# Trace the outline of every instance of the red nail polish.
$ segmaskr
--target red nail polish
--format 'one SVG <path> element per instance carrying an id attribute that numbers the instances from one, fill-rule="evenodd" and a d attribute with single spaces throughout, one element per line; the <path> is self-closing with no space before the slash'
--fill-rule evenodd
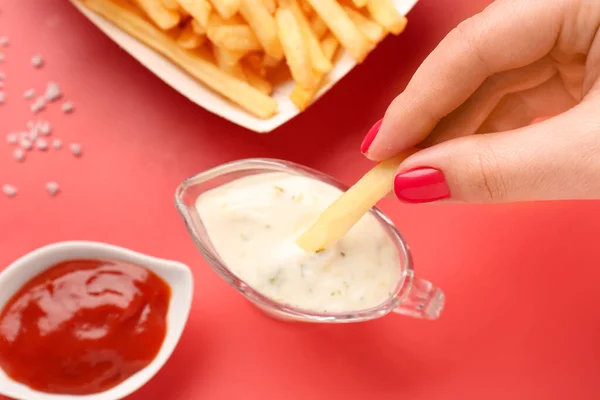
<path id="1" fill-rule="evenodd" d="M 396 195 L 401 201 L 409 203 L 425 203 L 450 198 L 450 191 L 442 171 L 432 168 L 419 168 L 395 175 L 394 184 L 394 191 Z"/>
<path id="2" fill-rule="evenodd" d="M 368 150 L 380 129 L 383 119 L 381 119 L 375 123 L 370 129 L 363 140 L 362 144 L 361 145 L 361 152 L 365 155 Z"/>

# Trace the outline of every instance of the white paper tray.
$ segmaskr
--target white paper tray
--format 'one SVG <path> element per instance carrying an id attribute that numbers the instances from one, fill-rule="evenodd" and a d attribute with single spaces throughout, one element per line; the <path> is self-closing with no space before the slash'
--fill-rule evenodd
<path id="1" fill-rule="evenodd" d="M 288 97 L 294 85 L 292 81 L 279 86 L 274 90 L 273 97 L 277 100 L 279 107 L 279 112 L 272 118 L 265 120 L 257 118 L 223 98 L 192 78 L 165 58 L 120 30 L 110 23 L 87 9 L 78 0 L 71 0 L 72 4 L 80 11 L 95 25 L 122 48 L 143 65 L 170 86 L 196 104 L 205 109 L 230 121 L 253 131 L 263 133 L 269 132 L 282 125 L 300 113 Z M 318 92 L 317 99 L 324 94 L 356 66 L 356 62 L 347 54 L 343 54 L 330 73 L 328 83 Z M 393 0 L 399 10 L 404 16 L 414 7 L 418 0 Z"/>

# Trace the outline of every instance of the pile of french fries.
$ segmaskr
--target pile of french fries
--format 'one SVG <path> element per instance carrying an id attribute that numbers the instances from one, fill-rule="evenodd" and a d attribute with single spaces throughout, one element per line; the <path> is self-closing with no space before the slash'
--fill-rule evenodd
<path id="1" fill-rule="evenodd" d="M 277 113 L 277 103 L 271 95 L 275 85 L 292 78 L 295 84 L 290 96 L 292 101 L 301 112 L 309 106 L 324 83 L 335 62 L 338 50 L 341 46 L 358 62 L 362 62 L 369 53 L 388 33 L 401 34 L 408 20 L 394 8 L 392 0 L 80 0 L 86 6 L 141 42 L 165 56 L 200 82 L 259 118 L 268 119 Z"/>

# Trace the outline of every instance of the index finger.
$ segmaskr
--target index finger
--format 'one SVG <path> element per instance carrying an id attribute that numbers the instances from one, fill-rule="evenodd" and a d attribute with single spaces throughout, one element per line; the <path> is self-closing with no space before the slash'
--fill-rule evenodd
<path id="1" fill-rule="evenodd" d="M 487 78 L 499 72 L 521 67 L 536 61 L 550 52 L 557 40 L 560 31 L 563 12 L 562 1 L 543 2 L 536 0 L 500 0 L 493 3 L 480 13 L 464 21 L 449 33 L 426 59 L 418 69 L 404 91 L 396 97 L 387 110 L 382 125 L 365 154 L 372 160 L 384 160 L 420 143 L 442 118 L 450 113 L 468 99 Z"/>

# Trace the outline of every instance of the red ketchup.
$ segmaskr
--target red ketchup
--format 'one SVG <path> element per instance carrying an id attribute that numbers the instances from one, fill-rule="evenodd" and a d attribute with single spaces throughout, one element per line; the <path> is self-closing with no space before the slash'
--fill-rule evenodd
<path id="1" fill-rule="evenodd" d="M 120 262 L 93 260 L 72 260 L 55 265 L 26 283 L 6 304 L 0 312 L 0 367 L 10 378 L 35 390 L 48 393 L 78 395 L 95 394 L 114 387 L 151 363 L 158 353 L 166 335 L 167 325 L 167 313 L 171 295 L 170 287 L 159 277 L 144 267 Z"/>

